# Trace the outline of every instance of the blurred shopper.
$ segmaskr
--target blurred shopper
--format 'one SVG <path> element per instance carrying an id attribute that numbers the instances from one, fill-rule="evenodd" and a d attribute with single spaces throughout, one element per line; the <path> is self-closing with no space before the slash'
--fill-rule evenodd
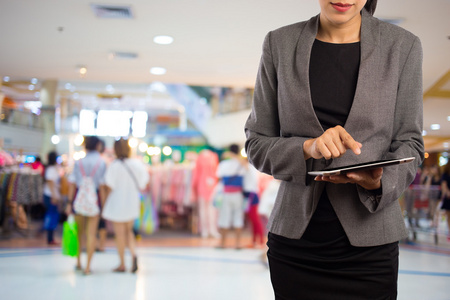
<path id="1" fill-rule="evenodd" d="M 70 177 L 70 183 L 69 202 L 66 210 L 67 214 L 75 213 L 75 219 L 78 226 L 78 232 L 79 244 L 81 247 L 83 236 L 86 236 L 86 240 L 87 262 L 84 271 L 85 276 L 91 273 L 90 267 L 93 254 L 95 250 L 96 238 L 100 214 L 100 203 L 105 200 L 100 198 L 100 190 L 104 182 L 104 176 L 106 169 L 106 165 L 98 151 L 99 138 L 95 136 L 90 136 L 85 138 L 84 143 L 87 154 L 83 159 L 76 161 L 73 171 Z M 78 190 L 87 177 L 91 178 L 97 193 L 98 212 L 94 215 L 85 213 L 73 208 Z M 82 270 L 80 255 L 81 257 L 81 250 L 77 257 L 76 270 Z"/>
<path id="2" fill-rule="evenodd" d="M 214 189 L 217 183 L 216 171 L 217 171 L 219 160 L 217 153 L 207 149 L 203 149 L 199 154 L 195 163 L 192 176 L 192 190 L 193 196 L 197 201 L 199 220 L 199 232 L 203 238 L 212 237 L 218 237 L 220 236 L 217 229 L 217 214 L 211 202 Z"/>
<path id="3" fill-rule="evenodd" d="M 39 157 L 38 155 L 33 163 L 31 163 L 31 166 L 34 171 L 35 170 L 41 174 L 44 174 L 44 165 L 42 163 L 40 155 Z"/>
<path id="4" fill-rule="evenodd" d="M 445 210 L 448 227 L 448 233 L 447 240 L 450 241 L 450 162 L 449 162 L 445 165 L 444 169 L 441 182 L 441 189 L 443 201 L 442 204 L 441 209 Z"/>
<path id="5" fill-rule="evenodd" d="M 247 163 L 247 171 L 244 176 L 243 183 L 243 189 L 245 198 L 244 201 L 244 209 L 247 214 L 251 224 L 252 230 L 252 244 L 248 246 L 251 248 L 256 248 L 263 247 L 264 241 L 263 226 L 260 217 L 258 213 L 259 197 L 259 179 L 258 172 L 255 167 Z"/>
<path id="6" fill-rule="evenodd" d="M 47 241 L 48 245 L 59 245 L 59 243 L 54 240 L 54 232 L 59 222 L 59 216 L 58 205 L 61 201 L 60 188 L 60 171 L 57 164 L 57 153 L 53 151 L 48 153 L 48 163 L 45 169 L 45 180 L 44 187 L 43 191 L 44 203 L 46 210 L 44 221 L 44 228 L 47 232 Z"/>
<path id="7" fill-rule="evenodd" d="M 426 177 L 424 182 L 426 189 L 428 193 L 429 207 L 429 215 L 431 220 L 434 220 L 434 218 L 438 204 L 441 198 L 441 174 L 439 166 L 436 164 L 430 167 L 428 176 Z"/>
<path id="8" fill-rule="evenodd" d="M 96 249 L 96 251 L 100 252 L 104 252 L 105 250 L 105 245 L 107 237 L 107 235 L 106 222 L 104 218 L 100 216 L 100 218 L 98 228 L 98 241 Z M 105 142 L 103 139 L 99 139 L 99 141 L 97 145 L 97 150 L 100 154 L 102 158 L 106 163 L 108 162 L 104 159 L 103 154 L 105 152 L 106 146 Z M 105 187 L 104 185 L 100 187 L 100 191 L 101 199 L 106 199 L 105 195 L 106 191 Z M 101 207 L 103 207 L 105 203 L 101 203 Z"/>
<path id="9" fill-rule="evenodd" d="M 222 202 L 219 208 L 218 225 L 221 236 L 221 242 L 219 248 L 225 248 L 226 244 L 226 238 L 229 231 L 234 231 L 236 238 L 235 249 L 241 249 L 241 233 L 244 222 L 244 207 L 243 184 L 243 178 L 247 171 L 248 166 L 247 161 L 240 156 L 239 151 L 239 146 L 234 144 L 229 147 L 229 152 L 225 154 L 229 157 L 228 158 L 220 162 L 216 174 L 223 184 L 223 195 Z"/>
<path id="10" fill-rule="evenodd" d="M 134 221 L 139 217 L 140 211 L 140 190 L 143 190 L 149 182 L 149 174 L 144 164 L 137 160 L 129 158 L 130 154 L 130 149 L 127 140 L 121 139 L 114 143 L 114 149 L 117 159 L 112 162 L 108 167 L 105 176 L 105 182 L 108 190 L 107 194 L 107 198 L 102 215 L 105 219 L 113 222 L 116 243 L 118 251 L 120 262 L 119 266 L 113 271 L 118 272 L 125 272 L 125 260 L 124 258 L 125 246 L 127 246 L 132 256 L 132 265 L 131 272 L 135 273 L 138 269 L 136 252 L 135 251 L 135 236 L 133 232 Z"/>

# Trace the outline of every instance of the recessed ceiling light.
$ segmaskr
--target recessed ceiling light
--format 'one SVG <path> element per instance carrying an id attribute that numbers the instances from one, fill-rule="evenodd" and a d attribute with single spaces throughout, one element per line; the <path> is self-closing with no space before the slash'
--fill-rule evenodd
<path id="1" fill-rule="evenodd" d="M 170 36 L 162 35 L 158 35 L 160 36 L 155 36 L 153 39 L 154 42 L 158 44 L 165 45 L 171 44 L 173 42 L 174 38 Z"/>
<path id="2" fill-rule="evenodd" d="M 447 119 L 447 121 L 450 121 L 450 116 L 448 116 Z"/>
<path id="3" fill-rule="evenodd" d="M 10 77 L 8 76 L 4 76 L 3 79 L 4 82 L 9 82 L 10 81 Z"/>
<path id="4" fill-rule="evenodd" d="M 441 124 L 433 124 L 429 127 L 433 130 L 439 130 L 441 128 L 440 125 Z"/>
<path id="5" fill-rule="evenodd" d="M 32 84 L 37 84 L 38 80 L 37 78 L 32 78 L 31 81 Z"/>
<path id="6" fill-rule="evenodd" d="M 31 91 L 35 89 L 35 86 L 32 84 L 28 86 L 28 89 Z"/>
<path id="7" fill-rule="evenodd" d="M 150 73 L 156 75 L 162 75 L 166 73 L 166 69 L 161 67 L 153 67 L 150 69 Z"/>
<path id="8" fill-rule="evenodd" d="M 71 86 L 71 84 L 70 83 L 66 83 L 65 85 L 65 89 L 70 90 Z"/>
<path id="9" fill-rule="evenodd" d="M 422 136 L 426 136 L 427 135 L 427 131 L 425 130 L 423 130 L 422 135 Z"/>

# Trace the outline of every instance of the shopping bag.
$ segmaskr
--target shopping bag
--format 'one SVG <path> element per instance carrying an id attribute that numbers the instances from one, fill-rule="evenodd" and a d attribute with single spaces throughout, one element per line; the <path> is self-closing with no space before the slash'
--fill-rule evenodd
<path id="1" fill-rule="evenodd" d="M 73 215 L 69 215 L 68 220 L 63 223 L 62 246 L 62 254 L 74 257 L 72 256 L 77 256 L 79 252 L 78 233 L 78 228 Z"/>

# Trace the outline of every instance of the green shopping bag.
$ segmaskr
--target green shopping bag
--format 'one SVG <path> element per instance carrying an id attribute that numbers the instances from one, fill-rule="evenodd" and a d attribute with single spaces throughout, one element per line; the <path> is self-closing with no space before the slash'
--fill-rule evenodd
<path id="1" fill-rule="evenodd" d="M 65 221 L 63 225 L 62 244 L 62 252 L 64 255 L 73 256 L 77 256 L 79 252 L 78 233 L 78 229 L 73 215 L 69 215 L 67 221 Z"/>

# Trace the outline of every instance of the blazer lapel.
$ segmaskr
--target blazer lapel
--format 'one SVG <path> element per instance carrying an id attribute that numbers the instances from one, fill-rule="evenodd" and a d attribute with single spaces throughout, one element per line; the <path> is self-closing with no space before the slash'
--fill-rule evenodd
<path id="1" fill-rule="evenodd" d="M 304 95 L 300 104 L 306 112 L 304 115 L 304 123 L 310 127 L 312 137 L 317 137 L 323 134 L 323 129 L 316 115 L 313 107 L 310 88 L 309 69 L 312 46 L 315 40 L 317 34 L 319 23 L 319 14 L 309 20 L 301 33 L 300 33 L 297 45 L 296 56 L 296 69 L 298 73 L 298 77 L 306 79 L 307 80 L 298 80 L 299 89 Z"/>
<path id="2" fill-rule="evenodd" d="M 378 66 L 380 53 L 378 46 L 380 34 L 379 26 L 375 19 L 363 8 L 362 13 L 361 40 L 361 44 L 360 64 L 358 76 L 358 80 L 354 98 L 351 109 L 345 124 L 346 129 L 357 141 L 364 142 L 358 139 L 362 137 L 361 132 L 361 125 L 364 124 L 369 116 L 367 113 L 369 107 L 377 104 L 375 102 L 379 95 L 374 95 L 380 90 L 377 86 L 379 73 Z"/>

